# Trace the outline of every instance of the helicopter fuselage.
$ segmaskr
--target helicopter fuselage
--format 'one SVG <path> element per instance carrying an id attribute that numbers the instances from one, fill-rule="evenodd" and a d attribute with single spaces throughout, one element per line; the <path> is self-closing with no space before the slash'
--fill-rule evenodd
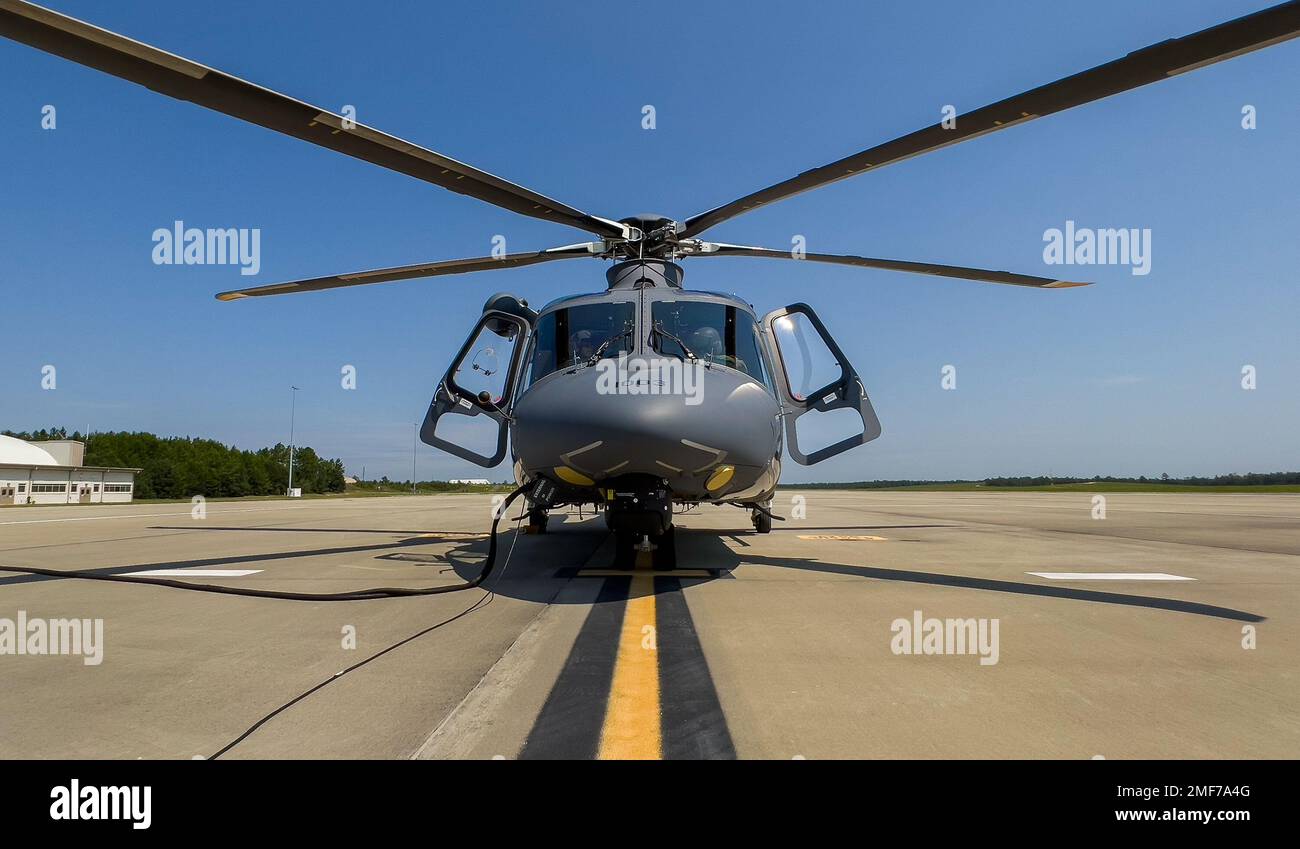
<path id="1" fill-rule="evenodd" d="M 768 350 L 751 307 L 733 296 L 676 289 L 641 288 L 566 299 L 549 305 L 538 315 L 538 332 L 530 339 L 523 384 L 514 402 L 510 430 L 517 480 L 549 475 L 561 483 L 589 487 L 601 501 L 620 479 L 634 476 L 659 478 L 674 501 L 768 501 L 779 477 L 782 444 L 781 409 L 772 380 Z M 571 322 L 585 313 L 593 326 L 569 330 L 570 336 L 596 334 L 576 340 L 582 347 L 568 355 L 573 364 L 536 374 L 554 361 L 555 352 L 546 349 L 549 325 L 562 324 L 561 313 Z M 606 317 L 631 323 L 631 333 L 591 359 L 595 349 L 610 339 Z M 682 313 L 693 313 L 700 318 L 688 337 L 680 336 Z M 671 329 L 655 330 L 671 318 L 678 319 Z M 686 345 L 667 338 L 669 332 Z"/>
<path id="2" fill-rule="evenodd" d="M 485 305 L 483 316 L 437 390 L 422 432 L 425 442 L 487 467 L 503 461 L 508 437 L 517 483 L 549 481 L 542 510 L 562 504 L 600 505 L 614 529 L 653 536 L 670 530 L 673 504 L 739 504 L 754 507 L 756 525 L 779 480 L 784 447 L 801 463 L 814 463 L 875 437 L 880 429 L 857 377 L 810 308 L 795 304 L 760 319 L 749 304 L 735 295 L 682 289 L 680 267 L 665 260 L 634 260 L 610 268 L 608 291 L 560 298 L 536 312 L 512 295 L 493 295 Z M 861 432 L 811 455 L 802 454 L 788 422 L 813 409 L 828 411 L 847 406 L 862 414 Z M 495 454 L 475 453 L 438 431 L 446 414 L 487 415 L 497 425 Z M 807 336 L 821 333 L 830 369 L 814 380 Z M 795 334 L 782 345 L 781 334 Z"/>

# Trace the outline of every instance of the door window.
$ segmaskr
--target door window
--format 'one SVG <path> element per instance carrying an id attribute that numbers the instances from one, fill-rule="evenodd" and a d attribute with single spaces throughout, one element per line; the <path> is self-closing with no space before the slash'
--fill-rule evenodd
<path id="1" fill-rule="evenodd" d="M 806 314 L 799 312 L 791 312 L 775 320 L 772 326 L 790 394 L 797 401 L 805 401 L 841 382 L 846 371 Z"/>
<path id="2" fill-rule="evenodd" d="M 504 322 L 494 327 L 492 323 L 485 324 L 480 328 L 473 341 L 456 365 L 451 378 L 460 394 L 475 398 L 486 391 L 494 403 L 501 404 L 505 395 L 515 348 L 520 338 L 519 330 L 513 323 Z"/>

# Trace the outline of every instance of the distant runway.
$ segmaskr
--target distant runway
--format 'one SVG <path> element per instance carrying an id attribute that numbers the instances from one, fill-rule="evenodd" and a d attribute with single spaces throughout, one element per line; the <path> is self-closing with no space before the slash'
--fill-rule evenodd
<path id="1" fill-rule="evenodd" d="M 476 574 L 485 552 L 491 502 L 477 495 L 207 504 L 206 519 L 192 519 L 189 504 L 7 508 L 0 511 L 0 652 L 5 620 L 103 619 L 102 663 L 73 655 L 0 653 L 0 758 L 376 757 L 389 758 L 778 758 L 1016 757 L 1081 759 L 1300 757 L 1300 495 L 1108 494 L 1104 519 L 1095 519 L 1091 494 L 780 491 L 774 512 L 791 517 L 765 536 L 753 533 L 745 510 L 706 506 L 679 517 L 674 570 L 664 552 L 642 555 L 634 569 L 615 569 L 613 543 L 599 519 L 556 516 L 545 536 L 518 535 L 504 522 L 497 573 L 483 590 L 415 598 L 332 603 L 271 600 L 16 574 L 3 566 L 189 577 L 197 583 L 309 592 L 457 583 Z"/>

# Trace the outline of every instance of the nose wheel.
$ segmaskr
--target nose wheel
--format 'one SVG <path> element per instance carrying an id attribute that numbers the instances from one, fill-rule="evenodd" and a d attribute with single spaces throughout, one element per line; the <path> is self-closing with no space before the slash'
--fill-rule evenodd
<path id="1" fill-rule="evenodd" d="M 649 566 L 656 570 L 671 570 L 676 568 L 675 526 L 671 526 L 664 532 L 657 535 L 644 534 L 626 531 L 615 531 L 615 549 L 614 568 L 631 570 L 637 567 L 640 556 L 649 555 Z"/>
<path id="2" fill-rule="evenodd" d="M 754 526 L 756 533 L 765 534 L 770 532 L 772 528 L 772 520 L 771 516 L 758 510 L 751 510 L 751 520 Z"/>
<path id="3" fill-rule="evenodd" d="M 549 517 L 546 511 L 538 508 L 534 508 L 528 512 L 528 522 L 524 531 L 529 534 L 545 534 Z"/>

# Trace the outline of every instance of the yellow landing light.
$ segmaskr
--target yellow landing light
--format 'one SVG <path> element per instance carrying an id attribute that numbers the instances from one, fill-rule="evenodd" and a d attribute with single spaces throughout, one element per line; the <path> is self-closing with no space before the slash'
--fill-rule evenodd
<path id="1" fill-rule="evenodd" d="M 588 477 L 573 469 L 566 466 L 557 466 L 553 468 L 553 473 L 561 480 L 572 485 L 585 487 L 594 485 L 594 481 Z"/>
<path id="2" fill-rule="evenodd" d="M 723 465 L 718 467 L 714 470 L 706 481 L 705 485 L 707 490 L 711 492 L 715 492 L 728 484 L 734 475 L 735 471 L 735 467 L 730 465 Z"/>

